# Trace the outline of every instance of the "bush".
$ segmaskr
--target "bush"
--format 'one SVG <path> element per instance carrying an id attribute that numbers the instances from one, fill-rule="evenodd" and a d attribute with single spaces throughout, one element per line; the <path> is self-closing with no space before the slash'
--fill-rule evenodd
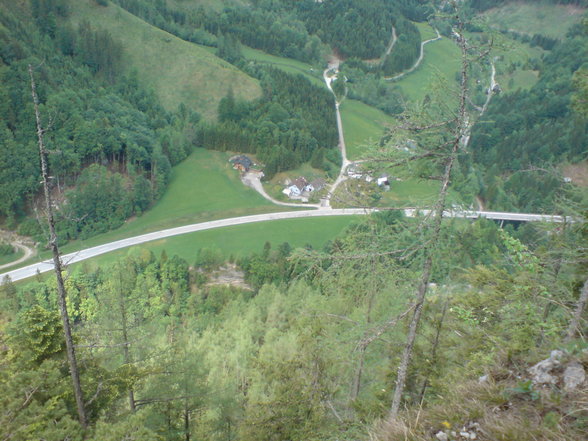
<path id="1" fill-rule="evenodd" d="M 12 245 L 5 243 L 0 243 L 0 256 L 4 256 L 13 254 L 16 252 L 15 251 Z"/>

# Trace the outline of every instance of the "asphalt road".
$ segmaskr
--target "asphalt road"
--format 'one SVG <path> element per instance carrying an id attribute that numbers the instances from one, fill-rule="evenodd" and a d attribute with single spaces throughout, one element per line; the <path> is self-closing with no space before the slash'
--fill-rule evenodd
<path id="1" fill-rule="evenodd" d="M 230 226 L 259 222 L 287 219 L 330 216 L 361 215 L 368 214 L 376 210 L 364 209 L 326 209 L 271 213 L 239 217 L 199 223 L 159 231 L 124 239 L 79 251 L 62 256 L 62 261 L 66 265 L 78 262 L 120 249 L 152 241 L 183 234 Z M 482 217 L 495 220 L 530 222 L 537 221 L 562 223 L 565 219 L 561 216 L 515 213 L 478 211 L 449 210 L 444 212 L 444 217 L 474 219 Z M 0 281 L 7 276 L 13 281 L 18 281 L 34 276 L 37 272 L 42 273 L 52 270 L 53 266 L 51 259 L 1 274 Z M 407 217 L 426 216 L 431 214 L 431 210 L 407 209 L 403 211 Z"/>
<path id="2" fill-rule="evenodd" d="M 98 256 L 116 250 L 160 239 L 189 233 L 230 226 L 275 220 L 329 216 L 354 215 L 366 215 L 370 210 L 360 209 L 330 209 L 326 210 L 311 210 L 271 213 L 224 219 L 194 224 L 159 231 L 124 239 L 79 251 L 62 256 L 63 263 L 67 265 Z M 53 266 L 52 259 L 44 261 L 1 274 L 0 281 L 7 276 L 13 281 L 19 281 L 34 276 L 37 272 L 42 273 L 52 270 Z"/>

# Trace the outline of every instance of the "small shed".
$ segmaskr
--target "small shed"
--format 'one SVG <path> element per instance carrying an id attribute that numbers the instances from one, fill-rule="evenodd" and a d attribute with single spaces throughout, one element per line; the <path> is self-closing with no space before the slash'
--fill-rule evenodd
<path id="1" fill-rule="evenodd" d="M 381 175 L 377 180 L 377 184 L 378 186 L 389 187 L 390 185 L 389 179 L 388 175 Z"/>

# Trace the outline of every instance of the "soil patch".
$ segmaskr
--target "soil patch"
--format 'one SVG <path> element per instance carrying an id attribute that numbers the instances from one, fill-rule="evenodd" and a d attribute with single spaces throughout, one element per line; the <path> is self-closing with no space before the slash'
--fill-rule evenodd
<path id="1" fill-rule="evenodd" d="M 576 164 L 571 164 L 563 167 L 562 171 L 564 176 L 572 179 L 572 183 L 579 186 L 584 187 L 588 187 L 588 161 L 584 161 Z"/>

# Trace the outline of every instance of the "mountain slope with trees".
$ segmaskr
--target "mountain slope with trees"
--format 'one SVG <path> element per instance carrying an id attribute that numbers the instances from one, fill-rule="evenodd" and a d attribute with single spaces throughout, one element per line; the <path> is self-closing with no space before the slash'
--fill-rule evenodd
<path id="1" fill-rule="evenodd" d="M 0 57 L 2 108 L 0 115 L 0 137 L 3 149 L 0 158 L 0 214 L 11 227 L 34 207 L 40 181 L 33 108 L 27 71 L 29 63 L 34 67 L 41 106 L 42 122 L 46 130 L 46 144 L 51 153 L 49 159 L 54 192 L 69 201 L 58 214 L 62 240 L 89 235 L 120 225 L 130 215 L 146 210 L 164 191 L 171 166 L 184 159 L 191 150 L 189 130 L 199 119 L 199 115 L 183 107 L 178 113 L 167 112 L 153 93 L 145 90 L 134 75 L 124 75 L 121 44 L 106 31 L 86 23 L 80 28 L 67 28 L 56 24 L 69 16 L 68 2 L 52 0 L 43 2 L 23 3 L 2 2 L 0 13 L 0 37 L 2 41 Z M 20 225 L 21 233 L 36 236 L 41 233 L 35 219 L 31 218 Z M 93 205 L 93 210 L 87 211 L 88 204 Z"/>
<path id="2" fill-rule="evenodd" d="M 542 58 L 538 67 L 540 71 L 539 80 L 531 89 L 500 95 L 493 100 L 482 120 L 474 126 L 471 143 L 475 165 L 482 171 L 482 195 L 492 208 L 503 210 L 517 209 L 523 211 L 552 211 L 555 200 L 567 189 L 563 179 L 553 168 L 564 162 L 578 162 L 586 159 L 586 147 L 588 143 L 588 118 L 572 109 L 572 100 L 579 92 L 573 81 L 574 76 L 588 61 L 588 36 L 585 26 L 576 26 L 569 31 L 567 36 Z"/>

